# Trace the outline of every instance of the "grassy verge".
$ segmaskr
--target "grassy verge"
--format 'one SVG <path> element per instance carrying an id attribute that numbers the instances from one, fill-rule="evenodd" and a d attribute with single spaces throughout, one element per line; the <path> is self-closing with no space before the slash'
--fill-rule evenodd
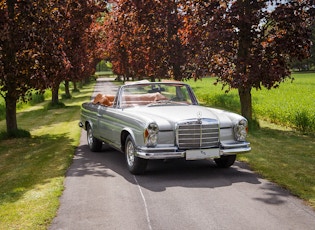
<path id="1" fill-rule="evenodd" d="M 259 90 L 252 90 L 253 109 L 253 113 L 256 118 L 269 121 L 284 126 L 294 128 L 306 133 L 315 133 L 315 73 L 299 73 L 292 75 L 295 79 L 292 84 L 290 80 L 281 83 L 279 88 L 270 90 L 265 89 Z M 190 84 L 194 89 L 200 100 L 207 105 L 228 109 L 240 113 L 240 104 L 237 90 L 232 90 L 226 94 L 221 90 L 222 85 L 214 86 L 215 78 L 206 78 L 202 80 L 202 85 L 199 80 L 198 82 L 189 81 Z"/>
<path id="2" fill-rule="evenodd" d="M 251 142 L 252 151 L 249 153 L 238 155 L 238 160 L 240 160 L 248 163 L 253 170 L 261 175 L 265 178 L 270 180 L 287 189 L 297 196 L 305 200 L 309 205 L 315 209 L 315 179 L 314 175 L 315 169 L 315 141 L 314 137 L 301 134 L 287 129 L 275 128 L 269 123 L 260 122 L 261 124 L 261 128 L 250 132 L 248 140 Z"/>
<path id="3" fill-rule="evenodd" d="M 0 196 L 0 229 L 46 229 L 48 225 L 55 215 L 59 205 L 59 196 L 62 194 L 64 177 L 65 173 L 71 162 L 75 148 L 78 144 L 81 131 L 78 125 L 81 103 L 90 99 L 92 92 L 92 85 L 82 87 L 79 93 L 74 93 L 72 99 L 62 101 L 67 106 L 61 109 L 47 110 L 48 101 L 43 102 L 34 106 L 27 106 L 18 113 L 18 122 L 19 128 L 31 131 L 32 138 L 26 138 L 6 140 L 0 140 L 0 185 L 1 189 Z M 0 131 L 5 129 L 5 122 L 3 119 L 0 123 Z"/>

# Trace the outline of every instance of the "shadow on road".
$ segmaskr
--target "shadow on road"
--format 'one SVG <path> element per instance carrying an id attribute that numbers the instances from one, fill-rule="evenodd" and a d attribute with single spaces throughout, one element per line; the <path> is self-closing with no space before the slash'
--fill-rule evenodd
<path id="1" fill-rule="evenodd" d="M 187 187 L 195 187 L 214 188 L 218 187 L 229 186 L 234 183 L 244 182 L 254 184 L 260 184 L 256 174 L 250 171 L 245 163 L 237 162 L 230 168 L 226 169 L 217 168 L 214 162 L 206 160 L 198 161 L 186 161 L 182 159 L 176 159 L 172 160 L 150 160 L 146 172 L 142 175 L 137 175 L 137 178 L 143 187 L 156 192 L 163 191 L 168 187 L 178 186 Z M 115 176 L 116 173 L 122 176 L 131 183 L 135 183 L 133 177 L 127 169 L 123 153 L 117 151 L 106 146 L 104 146 L 102 152 L 91 152 L 86 144 L 77 148 L 76 156 L 73 163 L 76 166 L 69 169 L 67 176 L 83 176 L 88 175 L 110 177 Z"/>
<path id="2" fill-rule="evenodd" d="M 201 188 L 207 188 L 212 189 L 230 186 L 240 183 L 244 183 L 256 185 L 261 184 L 258 188 L 264 190 L 265 197 L 252 197 L 256 200 L 268 204 L 278 205 L 286 201 L 282 198 L 291 195 L 287 191 L 280 188 L 273 183 L 267 182 L 262 184 L 261 179 L 258 175 L 252 172 L 245 163 L 237 162 L 231 167 L 227 169 L 217 168 L 214 162 L 206 160 L 196 161 L 186 161 L 182 159 L 176 159 L 167 161 L 157 160 L 150 160 L 145 174 L 136 176 L 139 185 L 144 188 L 153 192 L 162 192 L 172 187 Z M 135 178 L 127 169 L 124 157 L 124 154 L 104 145 L 102 152 L 91 152 L 87 145 L 81 145 L 77 150 L 72 167 L 68 170 L 67 177 L 77 177 L 90 175 L 98 177 L 104 177 L 104 181 L 108 177 L 113 177 L 120 176 L 130 183 L 136 184 Z"/>

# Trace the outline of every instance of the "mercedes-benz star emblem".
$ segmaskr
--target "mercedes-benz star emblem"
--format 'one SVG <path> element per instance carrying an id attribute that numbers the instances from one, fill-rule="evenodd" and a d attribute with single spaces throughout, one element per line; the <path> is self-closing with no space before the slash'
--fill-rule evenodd
<path id="1" fill-rule="evenodd" d="M 198 123 L 201 124 L 202 124 L 202 119 L 201 121 L 202 116 L 202 112 L 200 111 L 198 112 L 197 113 Z"/>

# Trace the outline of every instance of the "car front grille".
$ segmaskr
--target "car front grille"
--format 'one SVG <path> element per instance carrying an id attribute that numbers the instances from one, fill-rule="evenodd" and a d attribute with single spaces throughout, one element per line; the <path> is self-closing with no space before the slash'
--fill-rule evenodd
<path id="1" fill-rule="evenodd" d="M 219 147 L 219 128 L 218 121 L 213 119 L 200 119 L 198 120 L 188 120 L 182 121 L 177 123 L 176 128 L 176 141 L 179 149 L 189 149 L 204 148 Z"/>

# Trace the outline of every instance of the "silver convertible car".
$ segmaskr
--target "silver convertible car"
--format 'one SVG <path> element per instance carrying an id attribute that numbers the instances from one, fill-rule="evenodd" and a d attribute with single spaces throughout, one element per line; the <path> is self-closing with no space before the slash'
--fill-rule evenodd
<path id="1" fill-rule="evenodd" d="M 120 86 L 116 95 L 106 95 L 100 94 L 95 97 L 94 101 L 82 104 L 80 127 L 84 128 L 87 132 L 87 139 L 89 147 L 92 151 L 101 151 L 103 142 L 124 153 L 129 171 L 133 174 L 142 174 L 146 169 L 148 160 L 183 158 L 190 160 L 213 159 L 218 167 L 226 168 L 231 166 L 235 162 L 236 154 L 251 151 L 250 143 L 246 141 L 247 131 L 247 119 L 237 114 L 217 109 L 200 106 L 190 86 L 181 82 L 155 82 L 141 81 Z"/>

